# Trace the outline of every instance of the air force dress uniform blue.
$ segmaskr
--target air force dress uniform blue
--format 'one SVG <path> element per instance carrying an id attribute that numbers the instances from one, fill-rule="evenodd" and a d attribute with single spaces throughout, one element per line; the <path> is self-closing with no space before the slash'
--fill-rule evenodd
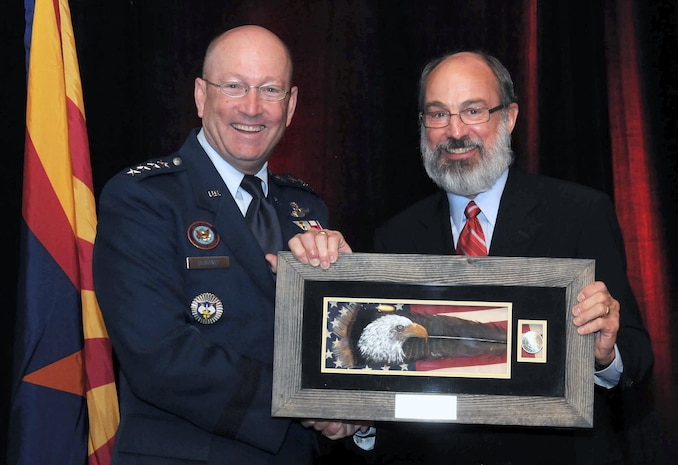
<path id="1" fill-rule="evenodd" d="M 271 417 L 271 401 L 274 328 L 275 280 L 256 240 L 234 200 L 193 132 L 179 151 L 169 157 L 147 162 L 115 175 L 105 186 L 99 200 L 98 227 L 94 250 L 95 289 L 112 345 L 120 364 L 119 382 L 121 419 L 111 464 L 291 464 L 310 463 L 318 434 L 290 420 Z M 309 228 L 328 226 L 327 206 L 303 181 L 269 174 L 269 197 L 275 205 L 285 243 L 295 234 Z"/>

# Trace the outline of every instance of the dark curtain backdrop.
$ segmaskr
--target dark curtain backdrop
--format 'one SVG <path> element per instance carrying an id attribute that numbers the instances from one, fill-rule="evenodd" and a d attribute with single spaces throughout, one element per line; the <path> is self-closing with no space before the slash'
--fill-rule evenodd
<path id="1" fill-rule="evenodd" d="M 209 40 L 222 30 L 244 23 L 256 23 L 272 29 L 290 45 L 295 61 L 295 82 L 300 88 L 296 117 L 270 162 L 275 171 L 293 173 L 311 183 L 325 198 L 332 213 L 332 227 L 342 230 L 356 251 L 369 251 L 373 228 L 392 214 L 435 190 L 420 164 L 417 116 L 417 77 L 427 59 L 458 48 L 483 48 L 498 56 L 513 73 L 521 110 L 513 140 L 518 162 L 525 169 L 589 185 L 613 195 L 627 244 L 630 276 L 652 337 L 657 359 L 654 395 L 663 444 L 677 462 L 678 433 L 674 424 L 678 409 L 672 383 L 678 378 L 678 357 L 672 355 L 672 343 L 678 341 L 676 287 L 678 279 L 678 247 L 674 244 L 678 228 L 678 137 L 676 133 L 678 26 L 678 2 L 665 0 L 538 1 L 534 0 L 432 0 L 427 2 L 250 0 L 246 1 L 129 0 L 105 1 L 70 0 L 81 72 L 96 195 L 113 173 L 141 160 L 168 154 L 178 148 L 192 127 L 199 125 L 193 102 L 193 79 L 200 74 L 202 55 Z M 2 293 L 7 309 L 0 339 L 3 369 L 1 418 L 7 418 L 14 320 L 22 311 L 15 306 L 16 276 L 26 97 L 23 43 L 23 2 L 13 1 L 2 18 L 2 81 L 3 201 L 6 218 L 2 229 L 6 272 Z M 0 447 L 3 461 L 7 429 L 3 423 Z"/>

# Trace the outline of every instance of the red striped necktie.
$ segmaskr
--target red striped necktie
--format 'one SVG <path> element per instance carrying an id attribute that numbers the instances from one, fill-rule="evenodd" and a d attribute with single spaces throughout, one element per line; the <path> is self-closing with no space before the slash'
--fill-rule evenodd
<path id="1" fill-rule="evenodd" d="M 474 201 L 470 201 L 467 206 L 464 213 L 467 219 L 464 227 L 460 234 L 456 250 L 456 254 L 471 256 L 487 256 L 487 249 L 485 239 L 480 223 L 477 216 L 480 212 L 480 208 L 476 205 Z"/>

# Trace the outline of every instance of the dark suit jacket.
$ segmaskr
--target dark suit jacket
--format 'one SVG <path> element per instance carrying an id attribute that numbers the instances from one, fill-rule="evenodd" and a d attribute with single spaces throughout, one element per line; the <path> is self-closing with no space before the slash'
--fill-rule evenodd
<path id="1" fill-rule="evenodd" d="M 110 179 L 100 195 L 97 234 L 94 250 L 94 277 L 97 296 L 120 369 L 119 382 L 121 417 L 113 458 L 113 465 L 182 463 L 229 464 L 310 464 L 318 434 L 295 422 L 271 417 L 272 362 L 273 358 L 275 279 L 256 241 L 230 193 L 193 132 L 178 153 L 131 168 Z M 328 212 L 325 203 L 304 183 L 291 177 L 271 176 L 269 192 L 279 215 L 285 247 L 290 237 L 303 230 L 293 221 L 314 219 L 327 228 Z M 199 323 L 193 314 L 198 299 L 223 304 L 222 316 L 210 324 Z M 292 217 L 291 201 L 308 210 L 304 218 Z M 207 227 L 202 243 L 194 234 L 198 223 Z M 203 259 L 195 261 L 189 267 L 188 257 Z M 215 257 L 227 257 L 228 263 L 218 261 Z"/>
<path id="2" fill-rule="evenodd" d="M 621 232 L 612 203 L 608 196 L 586 187 L 541 176 L 530 175 L 511 169 L 502 197 L 489 254 L 496 256 L 583 258 L 595 259 L 596 279 L 605 282 L 612 296 L 619 300 L 621 307 L 620 328 L 617 341 L 624 365 L 624 372 L 617 388 L 610 390 L 595 387 L 594 430 L 559 430 L 451 425 L 387 424 L 379 426 L 374 457 L 385 457 L 383 463 L 419 463 L 492 464 L 589 464 L 622 463 L 622 453 L 628 445 L 623 433 L 639 420 L 629 418 L 622 406 L 625 402 L 636 403 L 641 385 L 650 377 L 653 361 L 653 355 L 648 334 L 644 328 L 639 310 L 626 276 L 625 252 Z M 396 253 L 454 254 L 447 196 L 441 191 L 411 206 L 378 228 L 375 234 L 375 252 Z"/>

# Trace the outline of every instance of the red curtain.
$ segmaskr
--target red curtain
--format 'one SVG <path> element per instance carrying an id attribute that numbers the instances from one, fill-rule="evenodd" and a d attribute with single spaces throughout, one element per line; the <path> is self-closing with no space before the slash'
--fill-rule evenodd
<path id="1" fill-rule="evenodd" d="M 523 169 L 536 174 L 539 170 L 539 117 L 538 94 L 539 90 L 538 81 L 538 15 L 537 0 L 524 0 L 522 5 L 523 13 L 523 31 L 521 48 L 524 55 L 523 59 L 522 82 L 515 83 L 525 94 L 521 99 L 520 104 L 521 113 L 528 115 L 525 120 L 526 126 L 523 131 L 526 135 L 523 148 L 525 161 Z"/>
<path id="2" fill-rule="evenodd" d="M 671 302 L 669 298 L 668 265 L 665 260 L 667 247 L 661 212 L 658 206 L 658 191 L 653 159 L 646 136 L 649 132 L 643 117 L 644 112 L 632 0 L 610 0 L 607 5 L 605 26 L 607 50 L 608 88 L 615 204 L 624 235 L 628 262 L 628 275 L 637 298 L 651 337 L 656 358 L 654 374 L 661 414 L 675 415 L 675 406 L 670 402 L 672 353 L 669 343 Z"/>
<path id="3" fill-rule="evenodd" d="M 613 191 L 617 213 L 624 235 L 628 264 L 628 275 L 651 338 L 655 355 L 654 379 L 656 410 L 663 429 L 663 441 L 671 444 L 674 428 L 674 420 L 678 412 L 672 388 L 674 361 L 669 339 L 676 330 L 671 325 L 672 302 L 669 293 L 670 286 L 667 237 L 663 234 L 667 228 L 662 223 L 656 167 L 651 148 L 649 123 L 644 120 L 644 98 L 642 74 L 639 59 L 638 39 L 633 0 L 607 0 L 605 7 L 604 33 L 606 56 L 608 104 Z M 537 0 L 523 0 L 523 34 L 521 46 L 521 67 L 516 84 L 524 92 L 520 102 L 522 121 L 524 168 L 532 172 L 539 172 L 539 66 Z"/>
<path id="4" fill-rule="evenodd" d="M 667 257 L 668 244 L 658 199 L 659 193 L 655 161 L 651 149 L 649 123 L 644 120 L 644 98 L 642 74 L 639 62 L 639 52 L 633 0 L 608 0 L 605 7 L 605 39 L 609 123 L 611 146 L 613 188 L 616 210 L 624 235 L 628 264 L 628 275 L 651 338 L 655 355 L 654 381 L 658 415 L 667 437 L 672 435 L 674 418 L 678 412 L 672 391 L 673 370 L 674 362 L 669 338 L 676 331 L 671 325 L 671 313 L 676 304 L 670 300 L 670 272 Z M 523 0 L 524 37 L 522 47 L 522 82 L 516 83 L 523 89 L 524 95 L 520 102 L 527 134 L 524 141 L 525 169 L 534 172 L 539 172 L 539 121 L 538 44 L 534 32 L 538 30 L 537 0 Z"/>

